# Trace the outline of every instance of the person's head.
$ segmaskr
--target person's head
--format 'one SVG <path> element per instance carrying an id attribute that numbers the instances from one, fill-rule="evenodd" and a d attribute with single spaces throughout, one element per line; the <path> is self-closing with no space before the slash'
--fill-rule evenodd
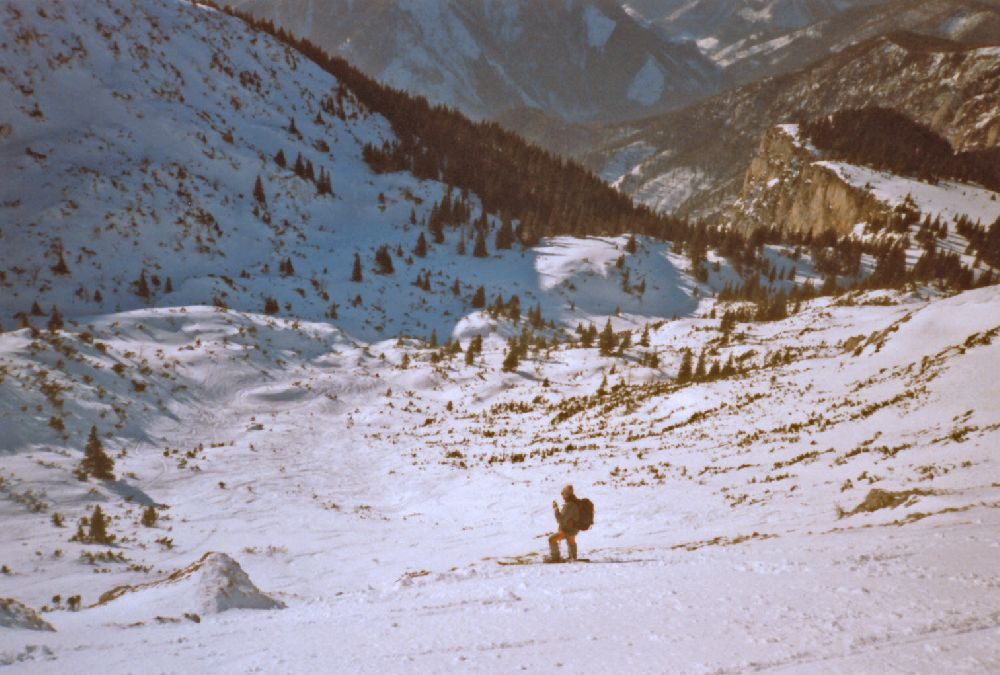
<path id="1" fill-rule="evenodd" d="M 565 499 L 569 499 L 574 497 L 574 491 L 573 486 L 568 484 L 568 485 L 564 486 L 561 492 L 561 496 Z"/>

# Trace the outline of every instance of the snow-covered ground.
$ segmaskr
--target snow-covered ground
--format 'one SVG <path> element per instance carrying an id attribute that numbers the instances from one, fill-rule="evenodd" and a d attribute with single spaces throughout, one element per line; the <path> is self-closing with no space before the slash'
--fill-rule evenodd
<path id="1" fill-rule="evenodd" d="M 81 451 L 51 430 L 5 439 L 1 593 L 41 609 L 56 633 L 6 629 L 0 636 L 0 658 L 28 672 L 74 669 L 143 672 L 349 671 L 354 672 L 598 670 L 725 672 L 784 667 L 800 670 L 986 671 L 1000 667 L 1000 578 L 997 574 L 1000 472 L 994 452 L 1000 433 L 996 377 L 999 289 L 993 287 L 946 298 L 863 296 L 833 304 L 819 301 L 784 323 L 742 324 L 724 346 L 715 319 L 670 320 L 650 331 L 662 369 L 641 368 L 632 358 L 600 357 L 595 350 L 564 345 L 523 362 L 516 373 L 501 374 L 499 343 L 471 367 L 457 359 L 433 364 L 427 350 L 395 343 L 357 344 L 332 327 L 201 308 L 149 310 L 92 319 L 87 326 L 95 344 L 79 339 L 84 326 L 32 341 L 24 330 L 1 338 L 3 419 L 47 405 L 42 381 L 64 387 L 66 416 L 76 428 L 97 424 L 116 460 L 119 481 L 78 481 L 72 475 Z M 287 608 L 203 613 L 184 585 L 160 585 L 94 606 L 113 587 L 159 580 L 212 550 L 232 556 L 258 587 Z M 538 561 L 552 523 L 548 504 L 566 481 L 597 503 L 597 524 L 579 539 L 590 564 L 501 566 L 498 560 Z M 678 386 L 673 379 L 682 346 L 706 346 L 745 365 L 746 374 L 709 383 Z M 113 547 L 70 543 L 73 525 L 98 503 L 112 516 Z M 902 493 L 899 506 L 852 514 L 873 488 Z M 160 520 L 152 529 L 138 525 L 139 511 L 159 504 Z M 68 612 L 65 599 L 78 593 L 85 609 Z M 82 554 L 109 551 L 123 557 L 91 561 Z M 58 511 L 68 527 L 51 525 Z M 126 364 L 124 377 L 108 366 Z"/>

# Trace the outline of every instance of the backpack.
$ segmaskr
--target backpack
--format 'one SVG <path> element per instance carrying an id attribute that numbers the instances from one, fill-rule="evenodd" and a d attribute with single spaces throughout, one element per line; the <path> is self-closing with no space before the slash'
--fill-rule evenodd
<path id="1" fill-rule="evenodd" d="M 584 498 L 579 500 L 579 511 L 580 513 L 578 526 L 579 530 L 584 531 L 589 529 L 594 524 L 594 506 L 591 500 Z"/>

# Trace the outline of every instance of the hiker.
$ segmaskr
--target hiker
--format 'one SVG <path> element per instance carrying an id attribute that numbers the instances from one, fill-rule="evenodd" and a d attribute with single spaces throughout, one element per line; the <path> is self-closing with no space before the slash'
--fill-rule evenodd
<path id="1" fill-rule="evenodd" d="M 558 524 L 558 531 L 549 538 L 550 556 L 546 559 L 550 562 L 557 562 L 561 560 L 559 544 L 564 538 L 567 542 L 569 560 L 577 560 L 577 549 L 575 537 L 580 530 L 580 521 L 581 513 L 579 501 L 575 495 L 573 485 L 567 485 L 561 490 L 561 495 L 564 501 L 564 507 L 560 509 L 556 500 L 552 502 L 555 518 Z"/>

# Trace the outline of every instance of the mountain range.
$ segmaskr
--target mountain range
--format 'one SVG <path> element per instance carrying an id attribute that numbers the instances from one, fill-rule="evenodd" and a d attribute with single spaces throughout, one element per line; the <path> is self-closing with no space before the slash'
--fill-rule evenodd
<path id="1" fill-rule="evenodd" d="M 491 118 L 513 108 L 533 107 L 568 121 L 607 121 L 635 118 L 678 107 L 721 89 L 724 83 L 717 67 L 690 42 L 672 42 L 633 18 L 612 0 L 418 0 L 379 0 L 372 2 L 297 0 L 249 0 L 237 6 L 272 21 L 332 52 L 346 57 L 364 71 L 389 85 L 427 97 L 432 103 L 454 106 L 473 118 Z"/>

